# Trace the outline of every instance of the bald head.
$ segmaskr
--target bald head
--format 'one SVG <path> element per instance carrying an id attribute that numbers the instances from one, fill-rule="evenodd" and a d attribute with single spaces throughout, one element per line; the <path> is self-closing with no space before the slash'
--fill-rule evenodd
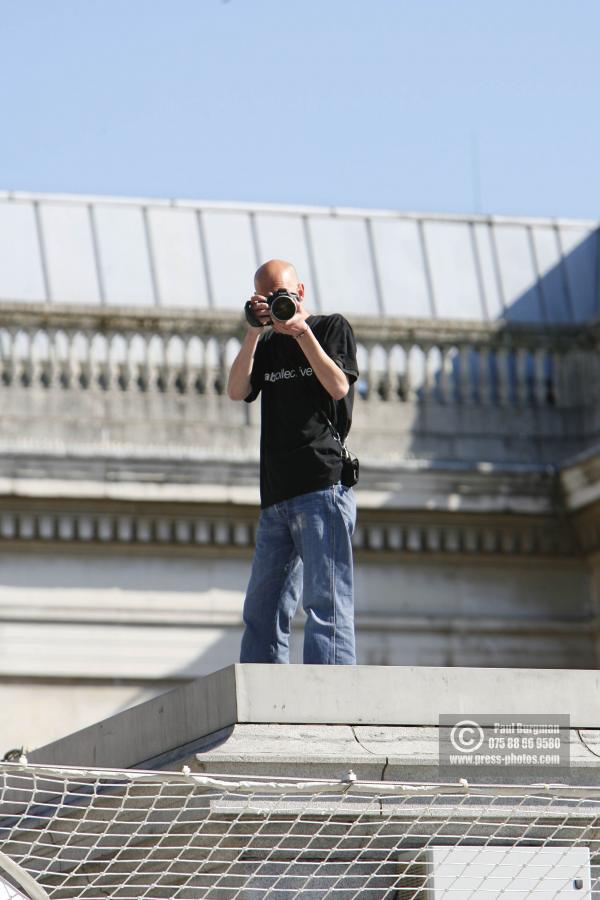
<path id="1" fill-rule="evenodd" d="M 257 270 L 254 277 L 254 281 L 256 292 L 264 296 L 274 291 L 282 288 L 299 295 L 303 297 L 303 285 L 299 282 L 297 273 L 293 264 L 285 260 L 273 259 L 262 264 Z"/>

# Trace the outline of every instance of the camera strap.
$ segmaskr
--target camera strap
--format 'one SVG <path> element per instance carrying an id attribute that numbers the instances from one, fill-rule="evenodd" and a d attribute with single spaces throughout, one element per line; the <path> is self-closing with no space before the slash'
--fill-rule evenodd
<path id="1" fill-rule="evenodd" d="M 345 442 L 341 437 L 339 433 L 329 418 L 322 409 L 321 412 L 334 438 L 340 445 L 342 452 L 342 457 L 348 456 L 350 451 L 348 449 Z"/>
<path id="2" fill-rule="evenodd" d="M 316 414 L 322 416 L 335 440 L 339 445 L 342 464 L 342 471 L 341 480 L 343 484 L 349 487 L 354 485 L 358 482 L 359 474 L 359 460 L 349 449 L 336 428 L 321 405 L 319 401 L 316 376 L 313 376 L 316 382 L 309 381 L 310 389 L 313 399 L 313 404 Z"/>
<path id="3" fill-rule="evenodd" d="M 345 440 L 341 438 L 341 436 L 324 410 L 316 401 L 315 403 L 315 412 L 321 415 L 328 426 L 331 433 L 335 440 L 339 443 L 341 449 L 342 459 L 349 459 L 352 455 L 346 445 Z M 311 388 L 313 395 L 313 400 L 316 400 L 315 392 L 312 388 L 313 386 L 310 380 Z M 316 384 L 314 386 L 316 389 Z"/>

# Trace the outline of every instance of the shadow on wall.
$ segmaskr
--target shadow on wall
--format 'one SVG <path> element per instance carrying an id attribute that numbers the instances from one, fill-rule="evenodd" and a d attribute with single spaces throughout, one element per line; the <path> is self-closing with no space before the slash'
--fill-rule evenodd
<path id="1" fill-rule="evenodd" d="M 598 229 L 572 248 L 558 263 L 547 270 L 524 291 L 511 300 L 511 293 L 503 283 L 501 275 L 498 271 L 498 288 L 503 305 L 503 312 L 495 318 L 506 321 L 539 324 L 558 323 L 586 323 L 598 315 L 600 299 L 600 259 L 599 255 L 600 233 Z"/>
<path id="2" fill-rule="evenodd" d="M 563 424 L 565 409 L 558 411 L 559 390 L 569 384 L 579 392 L 585 387 L 586 360 L 573 353 L 559 379 L 560 360 L 550 342 L 544 342 L 544 330 L 549 329 L 560 337 L 561 324 L 569 327 L 594 323 L 600 316 L 600 230 L 596 230 L 575 246 L 555 264 L 516 293 L 516 282 L 523 282 L 524 263 L 512 273 L 506 261 L 480 280 L 481 306 L 499 311 L 490 321 L 499 323 L 499 331 L 491 343 L 486 336 L 479 342 L 476 328 L 469 335 L 469 322 L 465 319 L 462 342 L 447 335 L 436 344 L 434 336 L 426 342 L 417 340 L 408 347 L 400 346 L 400 340 L 392 347 L 359 348 L 359 365 L 362 374 L 357 386 L 357 407 L 355 411 L 355 434 L 362 428 L 371 437 L 383 436 L 381 452 L 390 456 L 477 462 L 553 463 L 585 448 L 587 440 L 583 423 L 569 428 Z M 392 415 L 387 403 L 360 406 L 360 399 L 400 400 Z M 392 442 L 393 431 L 399 436 L 396 447 Z"/>

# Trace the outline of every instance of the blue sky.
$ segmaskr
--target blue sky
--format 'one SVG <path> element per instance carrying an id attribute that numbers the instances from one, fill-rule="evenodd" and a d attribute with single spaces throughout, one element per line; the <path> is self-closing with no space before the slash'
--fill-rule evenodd
<path id="1" fill-rule="evenodd" d="M 600 118 L 597 114 L 600 82 L 600 2 L 589 0 L 279 0 L 0 0 L 0 92 L 4 119 L 0 144 L 0 189 L 395 208 L 400 210 L 595 217 L 600 214 Z"/>

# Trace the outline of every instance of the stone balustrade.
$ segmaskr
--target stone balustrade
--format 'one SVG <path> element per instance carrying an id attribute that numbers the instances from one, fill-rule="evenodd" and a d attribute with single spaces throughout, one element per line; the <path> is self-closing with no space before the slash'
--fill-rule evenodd
<path id="1" fill-rule="evenodd" d="M 352 318 L 358 349 L 359 367 L 358 398 L 367 403 L 465 405 L 540 408 L 582 407 L 598 399 L 600 329 L 596 326 L 536 326 L 424 320 L 364 318 Z M 237 313 L 120 310 L 86 307 L 18 304 L 3 304 L 0 310 L 0 379 L 5 389 L 33 387 L 66 391 L 168 393 L 212 396 L 224 394 L 229 366 L 237 351 L 244 326 Z"/>

